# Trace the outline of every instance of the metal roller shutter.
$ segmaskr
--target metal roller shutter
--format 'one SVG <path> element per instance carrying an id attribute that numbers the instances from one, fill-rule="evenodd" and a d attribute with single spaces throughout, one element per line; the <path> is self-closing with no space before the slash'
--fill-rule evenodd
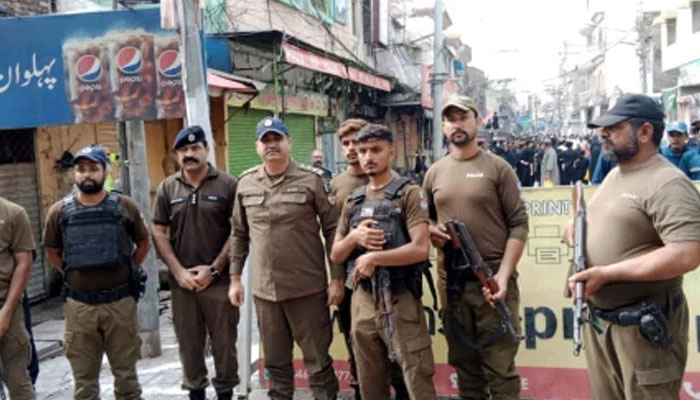
<path id="1" fill-rule="evenodd" d="M 36 248 L 36 252 L 30 278 L 27 286 L 27 290 L 30 300 L 34 301 L 46 297 L 44 253 L 41 249 L 41 225 L 40 206 L 35 163 L 31 163 L 18 163 L 0 164 L 0 196 L 18 204 L 25 208 L 29 216 Z"/>
<path id="2" fill-rule="evenodd" d="M 303 115 L 285 115 L 285 124 L 287 125 L 292 141 L 292 149 L 291 154 L 293 159 L 299 163 L 308 165 L 311 163 L 310 159 L 312 151 L 316 148 L 315 136 L 314 117 Z"/>
<path id="3" fill-rule="evenodd" d="M 254 147 L 256 124 L 265 117 L 271 115 L 271 112 L 258 110 L 241 111 L 237 108 L 231 107 L 229 113 L 239 113 L 229 120 L 229 134 L 228 147 L 229 173 L 234 176 L 238 176 L 242 172 L 251 167 L 262 163 Z M 285 119 L 292 141 L 292 158 L 302 164 L 309 164 L 311 152 L 316 148 L 315 140 L 314 117 L 301 115 L 286 115 Z"/>
<path id="4" fill-rule="evenodd" d="M 238 108 L 230 107 L 229 113 L 238 113 L 228 121 L 229 130 L 228 151 L 229 173 L 236 178 L 240 173 L 253 166 L 261 163 L 260 159 L 255 148 L 255 131 L 257 123 L 263 118 L 271 114 L 270 112 L 257 110 L 242 111 Z"/>

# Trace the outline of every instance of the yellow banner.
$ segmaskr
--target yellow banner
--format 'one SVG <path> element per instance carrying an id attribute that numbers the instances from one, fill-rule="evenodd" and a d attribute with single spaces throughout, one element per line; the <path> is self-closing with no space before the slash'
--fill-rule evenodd
<path id="1" fill-rule="evenodd" d="M 572 300 L 562 297 L 572 251 L 561 240 L 564 228 L 573 219 L 572 196 L 571 187 L 546 188 L 524 189 L 523 193 L 529 218 L 530 234 L 522 259 L 518 266 L 521 298 L 521 325 L 526 338 L 522 341 L 516 361 L 522 380 L 522 397 L 534 399 L 585 399 L 590 398 L 584 353 L 577 357 L 573 355 L 572 327 L 573 315 Z M 684 288 L 690 310 L 690 337 L 687 368 L 681 391 L 681 399 L 700 399 L 700 285 L 700 270 L 685 275 Z M 433 341 L 433 349 L 436 366 L 435 385 L 440 395 L 457 395 L 456 374 L 447 363 L 447 345 L 443 334 L 439 332 L 442 323 L 432 309 L 432 299 L 426 286 L 424 291 L 423 302 Z M 348 389 L 349 377 L 346 348 L 341 334 L 335 325 L 335 335 L 331 348 L 331 353 L 342 388 Z M 295 348 L 296 387 L 308 387 L 308 375 L 303 367 L 301 352 Z M 585 187 L 585 197 L 588 202 L 597 187 Z M 437 283 L 436 269 L 432 269 Z M 700 191 L 700 182 L 695 185 Z"/>

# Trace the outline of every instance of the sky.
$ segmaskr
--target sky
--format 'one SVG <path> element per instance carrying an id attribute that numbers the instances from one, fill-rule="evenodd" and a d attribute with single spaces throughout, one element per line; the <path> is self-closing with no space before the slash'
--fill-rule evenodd
<path id="1" fill-rule="evenodd" d="M 564 40 L 568 42 L 569 58 L 585 57 L 585 39 L 579 32 L 590 19 L 592 12 L 586 10 L 587 2 L 595 9 L 597 3 L 603 4 L 607 7 L 615 7 L 625 12 L 635 13 L 638 0 L 495 0 L 478 2 L 467 0 L 445 0 L 453 20 L 453 27 L 449 28 L 462 34 L 462 41 L 472 47 L 472 65 L 483 70 L 490 79 L 516 78 L 514 85 L 517 90 L 541 92 L 547 83 L 551 83 L 559 74 L 559 66 L 564 46 Z M 643 0 L 644 8 L 660 8 L 675 0 Z M 619 27 L 629 29 L 633 27 Z"/>

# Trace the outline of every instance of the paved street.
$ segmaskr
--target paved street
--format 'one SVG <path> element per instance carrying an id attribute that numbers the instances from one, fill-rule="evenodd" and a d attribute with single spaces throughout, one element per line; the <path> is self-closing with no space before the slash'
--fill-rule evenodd
<path id="1" fill-rule="evenodd" d="M 58 345 L 63 336 L 63 321 L 60 312 L 60 302 L 52 300 L 34 308 L 37 310 L 34 320 L 40 322 L 34 326 L 38 349 L 42 353 L 55 354 L 58 350 L 60 355 L 49 358 L 42 357 L 39 379 L 36 386 L 38 399 L 46 400 L 51 399 L 71 399 L 73 391 L 72 375 L 68 361 L 60 352 Z M 161 301 L 161 310 L 160 326 L 162 349 L 162 355 L 156 358 L 139 360 L 138 365 L 139 380 L 143 388 L 143 398 L 149 400 L 164 400 L 187 399 L 187 393 L 180 388 L 181 372 L 176 339 L 170 315 L 169 300 Z M 101 394 L 103 399 L 113 399 L 113 378 L 105 358 L 100 375 Z M 255 389 L 249 398 L 257 400 L 267 398 L 265 390 Z M 299 391 L 295 397 L 299 399 L 311 399 L 309 391 Z M 206 362 L 212 376 L 213 370 L 213 361 L 210 356 Z M 215 399 L 214 389 L 209 388 L 207 394 L 210 399 Z M 253 377 L 253 388 L 258 387 L 257 373 Z M 162 294 L 161 298 L 170 297 Z M 254 353 L 258 346 L 254 346 Z"/>

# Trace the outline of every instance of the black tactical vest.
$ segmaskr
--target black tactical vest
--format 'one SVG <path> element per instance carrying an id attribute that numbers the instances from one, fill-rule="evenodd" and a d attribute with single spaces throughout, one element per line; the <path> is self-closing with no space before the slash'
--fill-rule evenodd
<path id="1" fill-rule="evenodd" d="M 64 198 L 60 216 L 63 235 L 63 256 L 65 264 L 65 270 L 102 270 L 115 268 L 126 265 L 128 260 L 122 253 L 122 215 L 119 203 L 119 194 L 109 193 L 103 202 L 95 206 L 85 206 L 79 203 L 73 195 Z"/>
<path id="2" fill-rule="evenodd" d="M 407 178 L 396 178 L 384 189 L 384 198 L 377 200 L 365 200 L 366 184 L 354 190 L 347 200 L 353 205 L 349 213 L 349 221 L 350 229 L 355 229 L 363 220 L 372 219 L 378 222 L 378 227 L 384 231 L 386 242 L 383 249 L 393 249 L 410 242 L 410 238 L 405 222 L 401 217 L 401 209 L 395 201 L 403 196 L 403 187 L 412 181 Z M 390 274 L 392 292 L 398 293 L 409 290 L 419 297 L 422 293 L 422 272 L 425 267 L 425 262 L 408 266 L 387 268 Z M 356 259 L 367 251 L 358 245 L 348 258 L 346 265 L 347 277 L 351 276 L 354 269 Z M 364 288 L 371 290 L 371 284 L 366 280 L 361 281 Z"/>

